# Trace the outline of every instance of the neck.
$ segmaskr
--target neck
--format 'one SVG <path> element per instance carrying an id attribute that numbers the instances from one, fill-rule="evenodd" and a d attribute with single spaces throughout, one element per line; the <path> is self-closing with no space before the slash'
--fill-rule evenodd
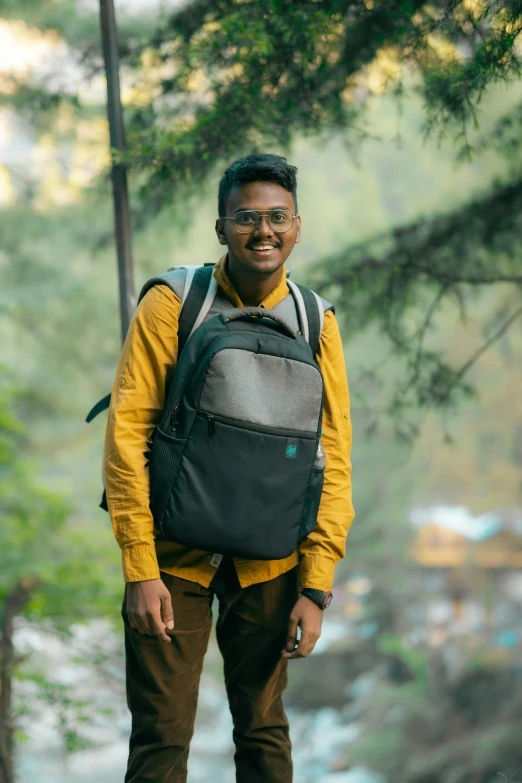
<path id="1" fill-rule="evenodd" d="M 283 274 L 282 266 L 270 275 L 258 275 L 247 272 L 237 264 L 231 263 L 229 258 L 227 261 L 227 271 L 230 279 L 244 305 L 257 307 L 278 285 Z"/>

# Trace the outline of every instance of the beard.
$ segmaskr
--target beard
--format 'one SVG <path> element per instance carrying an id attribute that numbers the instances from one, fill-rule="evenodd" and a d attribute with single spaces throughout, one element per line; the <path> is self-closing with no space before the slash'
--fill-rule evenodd
<path id="1" fill-rule="evenodd" d="M 248 265 L 248 268 L 251 273 L 260 276 L 270 276 L 272 275 L 284 266 L 285 261 L 284 260 L 280 262 L 275 262 L 271 265 L 264 268 L 260 268 L 255 266 Z"/>

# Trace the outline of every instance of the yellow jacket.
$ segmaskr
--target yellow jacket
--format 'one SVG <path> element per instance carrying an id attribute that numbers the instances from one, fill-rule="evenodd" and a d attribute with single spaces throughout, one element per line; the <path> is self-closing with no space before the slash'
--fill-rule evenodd
<path id="1" fill-rule="evenodd" d="M 181 301 L 167 286 L 156 286 L 147 293 L 134 314 L 120 359 L 113 388 L 105 441 L 104 466 L 108 507 L 116 538 L 122 550 L 124 579 L 128 582 L 155 579 L 163 571 L 208 587 L 216 569 L 210 563 L 212 554 L 167 541 L 155 540 L 154 522 L 149 506 L 149 481 L 146 455 L 152 435 L 165 403 L 165 387 L 175 370 L 177 354 L 177 333 Z M 300 563 L 300 586 L 329 591 L 333 582 L 335 563 L 344 556 L 346 536 L 354 515 L 352 503 L 350 454 L 352 436 L 348 389 L 342 343 L 337 322 L 333 313 L 326 312 L 317 360 L 324 379 L 323 445 L 326 455 L 324 486 L 316 529 L 291 556 L 283 560 L 261 561 L 234 559 L 241 587 L 272 579 Z M 214 277 L 233 306 L 242 307 L 242 303 L 226 272 L 226 255 L 215 266 Z M 260 304 L 270 310 L 289 294 L 284 268 L 279 284 Z"/>

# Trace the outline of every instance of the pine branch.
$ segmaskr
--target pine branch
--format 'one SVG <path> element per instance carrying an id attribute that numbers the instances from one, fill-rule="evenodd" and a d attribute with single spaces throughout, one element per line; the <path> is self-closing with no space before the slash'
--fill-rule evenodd
<path id="1" fill-rule="evenodd" d="M 468 360 L 460 369 L 457 373 L 457 379 L 461 380 L 464 376 L 486 351 L 500 339 L 509 329 L 513 324 L 522 314 L 522 306 L 517 309 L 508 317 L 497 331 L 492 335 L 485 342 Z"/>

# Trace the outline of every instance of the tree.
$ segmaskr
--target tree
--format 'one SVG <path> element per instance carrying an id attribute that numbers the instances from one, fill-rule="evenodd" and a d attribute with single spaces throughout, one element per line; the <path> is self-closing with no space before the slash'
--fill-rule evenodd
<path id="1" fill-rule="evenodd" d="M 13 759 L 15 728 L 12 683 L 21 662 L 15 651 L 13 636 L 17 618 L 37 619 L 57 628 L 64 628 L 71 622 L 77 622 L 103 612 L 106 616 L 114 604 L 108 590 L 100 552 L 90 543 L 87 535 L 73 529 L 68 520 L 68 508 L 60 498 L 37 485 L 23 457 L 24 432 L 13 416 L 14 392 L 4 383 L 0 391 L 0 547 L 2 554 L 2 567 L 0 574 L 0 783 L 14 783 Z M 42 688 L 50 689 L 49 683 L 41 681 Z"/>
<path id="2" fill-rule="evenodd" d="M 521 71 L 516 42 L 522 29 L 522 8 L 518 2 L 407 2 L 312 0 L 296 5 L 284 0 L 249 2 L 199 0 L 165 18 L 150 40 L 132 48 L 127 62 L 138 70 L 151 98 L 132 113 L 130 162 L 142 175 L 141 195 L 150 212 L 158 210 L 176 194 L 176 186 L 189 189 L 206 178 L 217 162 L 265 146 L 288 148 L 293 136 L 342 133 L 351 145 L 364 140 L 364 108 L 370 94 L 369 75 L 378 78 L 382 89 L 395 94 L 399 107 L 409 92 L 420 91 L 424 99 L 426 135 L 454 134 L 462 156 L 473 154 L 469 131 L 478 123 L 478 105 L 492 84 L 514 80 Z M 522 182 L 519 164 L 513 166 L 509 180 L 457 211 L 435 219 L 422 219 L 328 258 L 313 271 L 310 282 L 327 295 L 334 289 L 339 301 L 349 296 L 350 312 L 345 319 L 347 335 L 373 324 L 388 338 L 391 351 L 402 360 L 405 371 L 385 407 L 397 423 L 399 433 L 408 438 L 418 430 L 405 414 L 411 407 L 448 409 L 461 395 L 473 392 L 467 376 L 476 359 L 522 315 L 519 299 L 512 292 L 506 296 L 506 311 L 488 325 L 486 339 L 461 367 L 453 367 L 428 340 L 441 309 L 455 301 L 463 317 L 477 289 L 509 282 L 516 292 L 522 282 L 522 270 L 518 258 Z M 519 105 L 477 146 L 501 145 L 511 153 L 521 145 Z"/>
<path id="3" fill-rule="evenodd" d="M 463 155 L 498 146 L 511 156 L 519 147 L 520 127 L 516 110 L 480 137 L 473 126 L 480 98 L 496 80 L 507 81 L 517 74 L 516 42 L 518 11 L 515 3 L 311 2 L 193 2 L 192 3 L 155 20 L 119 18 L 121 47 L 128 100 L 126 110 L 132 138 L 128 160 L 134 171 L 135 226 L 150 222 L 137 238 L 143 271 L 152 274 L 163 250 L 178 235 L 170 224 L 169 203 L 180 204 L 233 156 L 259 149 L 286 151 L 298 136 L 342 136 L 354 150 L 368 135 L 365 112 L 375 87 L 392 95 L 399 110 L 411 93 L 425 97 L 426 131 L 456 138 Z M 99 481 L 100 430 L 82 436 L 82 413 L 111 386 L 118 346 L 113 258 L 98 250 L 111 240 L 110 210 L 106 202 L 90 203 L 85 192 L 78 207 L 31 211 L 31 181 L 24 200 L 0 214 L 2 245 L 8 262 L 0 270 L 0 311 L 8 328 L 2 349 L 16 336 L 13 355 L 24 386 L 15 407 L 29 431 L 8 436 L 29 485 L 34 486 L 27 445 L 37 443 L 47 476 L 54 480 L 59 453 L 68 453 L 67 479 L 85 506 L 69 516 L 59 500 L 63 522 L 49 509 L 54 551 L 37 527 L 46 566 L 43 584 L 35 586 L 24 616 L 64 625 L 74 602 L 74 620 L 82 607 L 84 615 L 111 590 L 103 553 L 89 554 L 93 541 L 78 541 L 78 524 L 87 523 L 92 534 Z M 340 251 L 309 271 L 309 281 L 337 301 L 345 336 L 371 340 L 370 351 L 360 351 L 351 365 L 383 348 L 382 333 L 391 344 L 393 362 L 367 367 L 361 379 L 350 378 L 356 406 L 360 388 L 378 411 L 393 415 L 401 433 L 410 438 L 409 406 L 451 405 L 461 391 L 472 393 L 461 363 L 447 359 L 452 341 L 447 309 L 472 309 L 473 338 L 480 340 L 479 320 L 486 326 L 486 342 L 516 323 L 520 272 L 517 266 L 519 167 L 513 160 L 507 177 L 487 193 L 447 215 L 414 222 Z M 373 577 L 385 598 L 404 612 L 407 542 L 406 511 L 425 491 L 435 449 L 445 461 L 438 428 L 416 461 L 400 470 L 400 482 L 391 471 L 406 452 L 381 430 L 378 451 L 356 432 L 356 504 L 358 517 L 339 576 L 360 568 Z M 13 0 L 2 7 L 3 13 L 58 32 L 70 46 L 68 57 L 80 64 L 84 80 L 103 73 L 96 14 L 81 14 L 71 0 L 35 3 Z M 34 74 L 30 81 L 13 83 L 8 101 L 39 130 L 49 127 L 57 134 L 64 107 L 76 119 L 104 117 L 104 104 L 83 102 L 83 94 Z M 506 436 L 499 448 L 484 447 L 484 435 L 498 434 L 498 417 L 478 411 L 459 441 L 471 441 L 466 503 L 491 464 L 482 455 L 516 448 L 512 396 L 499 396 Z M 498 366 L 482 366 L 507 346 L 503 337 L 487 356 L 480 355 L 478 385 L 491 375 L 500 384 Z M 3 548 L 20 564 L 20 579 L 28 578 L 17 526 Z M 431 478 L 435 501 L 448 494 L 447 465 Z M 462 500 L 462 447 L 454 455 L 455 501 Z M 97 565 L 99 594 L 80 580 L 86 563 Z M 495 492 L 478 510 L 488 510 L 505 487 L 491 474 Z M 406 740 L 388 758 L 397 764 L 408 755 Z M 117 579 L 116 549 L 105 539 Z M 390 729 L 386 724 L 375 739 L 380 748 Z M 486 291 L 477 307 L 474 292 Z M 376 716 L 388 716 L 380 701 Z M 354 416 L 356 430 L 366 417 Z M 406 739 L 417 712 L 402 734 Z M 377 417 L 369 409 L 367 427 Z M 431 701 L 426 693 L 420 711 Z"/>
<path id="4" fill-rule="evenodd" d="M 127 157 L 141 198 L 133 224 L 138 227 L 168 204 L 192 192 L 224 162 L 256 149 L 287 150 L 295 137 L 341 134 L 354 148 L 366 139 L 365 110 L 375 88 L 394 95 L 399 109 L 410 94 L 421 93 L 425 110 L 424 133 L 433 137 L 453 136 L 462 157 L 495 147 L 513 155 L 522 143 L 520 103 L 510 110 L 484 137 L 475 139 L 481 101 L 494 84 L 513 82 L 521 73 L 517 46 L 522 28 L 522 9 L 518 0 L 439 0 L 433 4 L 417 0 L 306 0 L 297 5 L 289 0 L 197 0 L 162 15 L 158 23 L 140 27 L 123 18 L 120 36 L 125 79 L 134 89 L 135 100 L 128 106 L 129 150 Z M 402 361 L 403 377 L 391 393 L 385 409 L 396 421 L 399 432 L 408 438 L 417 431 L 406 412 L 413 407 L 448 409 L 462 396 L 473 393 L 468 374 L 477 358 L 522 315 L 517 295 L 522 278 L 518 256 L 522 182 L 520 165 L 514 163 L 506 180 L 463 207 L 442 217 L 421 219 L 355 247 L 347 247 L 315 269 L 310 281 L 322 292 L 350 296 L 350 314 L 346 321 L 347 333 L 373 325 L 387 338 L 391 352 Z M 430 340 L 439 313 L 453 301 L 464 317 L 478 290 L 508 282 L 504 316 L 486 324 L 485 340 L 462 366 L 453 367 Z M 102 73 L 103 67 L 91 17 L 57 16 L 55 4 L 31 12 L 42 27 L 54 27 L 68 40 L 87 77 Z M 17 101 L 41 99 L 43 85 L 31 84 Z M 44 90 L 48 106 L 64 97 L 64 92 Z"/>
<path id="5" fill-rule="evenodd" d="M 340 770 L 360 765 L 379 772 L 391 783 L 471 783 L 488 783 L 495 780 L 515 780 L 522 758 L 517 728 L 520 718 L 522 704 L 516 684 L 517 666 L 494 666 L 483 660 L 468 661 L 466 667 L 456 676 L 451 676 L 440 649 L 414 650 L 405 645 L 401 639 L 391 634 L 386 634 L 378 641 L 381 654 L 393 656 L 404 677 L 389 681 L 383 677 L 382 666 L 366 696 L 355 706 L 358 710 L 357 720 L 365 725 L 365 730 L 354 744 L 340 755 L 336 767 Z"/>

